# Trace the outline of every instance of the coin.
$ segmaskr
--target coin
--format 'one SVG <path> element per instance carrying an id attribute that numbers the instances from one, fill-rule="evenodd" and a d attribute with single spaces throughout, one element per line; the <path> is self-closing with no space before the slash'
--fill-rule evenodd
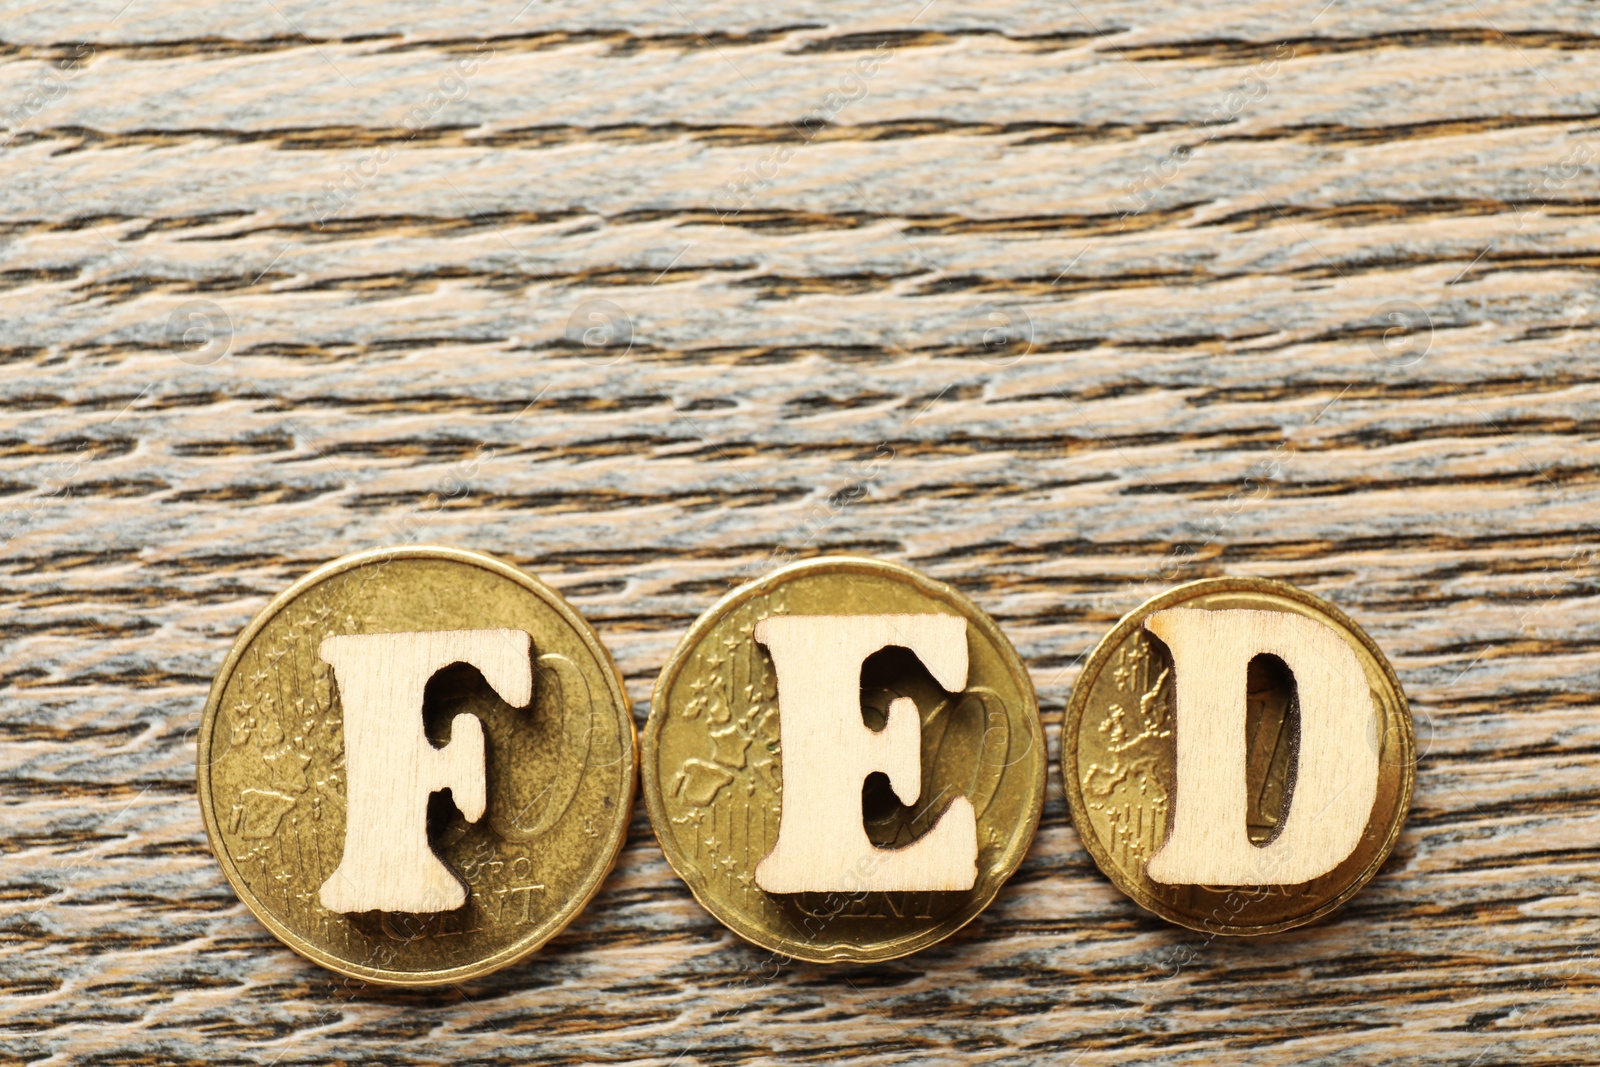
<path id="1" fill-rule="evenodd" d="M 198 742 L 198 793 L 211 848 L 239 897 L 272 934 L 310 960 L 352 977 L 397 985 L 435 985 L 479 976 L 524 958 L 569 924 L 589 901 L 612 866 L 625 838 L 636 778 L 636 737 L 621 677 L 593 630 L 556 592 L 513 566 L 487 555 L 452 548 L 400 547 L 361 552 L 321 566 L 275 598 L 240 635 L 210 689 Z M 532 636 L 533 699 L 526 709 L 507 706 L 477 671 L 460 663 L 440 671 L 429 680 L 422 711 L 427 737 L 443 746 L 456 713 L 476 715 L 485 737 L 486 806 L 482 819 L 469 823 L 445 794 L 433 794 L 427 814 L 428 845 L 469 888 L 464 907 L 427 914 L 331 911 L 319 902 L 318 891 L 340 862 L 345 836 L 346 775 L 341 703 L 334 670 L 317 654 L 324 638 L 337 635 L 496 628 L 525 631 Z"/>
<path id="2" fill-rule="evenodd" d="M 985 909 L 1025 856 L 1041 815 L 1048 756 L 1031 679 L 1012 646 L 989 617 L 962 594 L 905 566 L 870 559 L 831 557 L 791 564 L 731 592 L 702 615 L 678 646 L 657 681 L 643 741 L 642 780 L 648 811 L 666 857 L 708 911 L 748 942 L 788 956 L 814 962 L 887 960 L 918 951 L 951 935 Z M 867 837 L 877 847 L 905 847 L 935 824 L 953 796 L 966 796 L 977 814 L 977 880 L 970 890 L 833 893 L 767 893 L 755 883 L 756 866 L 775 848 L 782 809 L 783 754 L 775 670 L 769 652 L 753 636 L 757 623 L 771 616 L 917 614 L 959 615 L 967 619 L 968 673 L 965 690 L 948 694 L 910 652 L 891 646 L 869 657 L 861 668 L 861 706 L 866 726 L 883 729 L 892 699 L 913 699 L 921 724 L 921 791 L 914 806 L 902 805 L 881 773 L 869 776 L 861 790 Z"/>
<path id="3" fill-rule="evenodd" d="M 1415 743 L 1408 703 L 1390 664 L 1370 637 L 1332 604 L 1284 582 L 1253 578 L 1212 578 L 1185 584 L 1158 595 L 1125 616 L 1095 648 L 1074 687 L 1063 727 L 1062 774 L 1073 820 L 1086 849 L 1113 883 L 1142 907 L 1174 923 L 1207 933 L 1247 935 L 1280 931 L 1314 921 L 1346 902 L 1374 876 L 1393 848 L 1409 808 L 1415 774 Z M 1301 884 L 1242 887 L 1161 884 L 1146 875 L 1146 864 L 1167 838 L 1175 787 L 1172 658 L 1163 644 L 1143 627 L 1148 616 L 1176 607 L 1212 610 L 1239 609 L 1294 613 L 1326 623 L 1348 645 L 1363 668 L 1377 724 L 1368 743 L 1379 749 L 1376 801 L 1355 851 L 1326 874 Z M 1290 676 L 1281 661 L 1262 656 L 1251 663 L 1247 683 L 1246 765 L 1248 837 L 1256 846 L 1270 842 L 1294 788 L 1291 755 L 1298 743 Z"/>

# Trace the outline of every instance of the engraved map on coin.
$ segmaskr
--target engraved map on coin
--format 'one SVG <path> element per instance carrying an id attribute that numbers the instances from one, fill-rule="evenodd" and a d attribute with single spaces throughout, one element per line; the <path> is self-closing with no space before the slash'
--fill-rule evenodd
<path id="1" fill-rule="evenodd" d="M 1143 865 L 1162 844 L 1169 807 L 1171 747 L 1173 743 L 1171 665 L 1164 651 L 1142 630 L 1119 646 L 1111 658 L 1109 679 L 1116 697 L 1097 710 L 1095 756 L 1084 766 L 1081 783 L 1084 803 L 1102 837 L 1120 863 Z M 1291 713 L 1292 682 L 1281 662 L 1269 656 L 1251 663 L 1248 672 L 1247 719 L 1248 782 L 1255 783 L 1249 798 L 1248 837 L 1257 844 L 1268 842 L 1276 830 L 1291 777 L 1295 740 Z"/>
<path id="2" fill-rule="evenodd" d="M 1098 816 L 1104 838 L 1110 842 L 1113 853 L 1125 862 L 1142 864 L 1157 849 L 1159 833 L 1164 829 L 1169 798 L 1166 777 L 1160 770 L 1171 742 L 1169 668 L 1158 661 L 1153 668 L 1150 641 L 1135 639 L 1116 651 L 1112 676 L 1117 698 L 1101 708 L 1094 728 L 1100 736 L 1099 758 L 1088 763 L 1083 771 L 1082 784 L 1086 807 Z"/>

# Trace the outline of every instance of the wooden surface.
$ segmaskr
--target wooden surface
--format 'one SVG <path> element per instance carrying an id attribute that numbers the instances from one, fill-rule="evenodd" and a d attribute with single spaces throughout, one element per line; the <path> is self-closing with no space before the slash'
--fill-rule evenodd
<path id="1" fill-rule="evenodd" d="M 1596 722 L 1600 203 L 1600 11 L 1581 0 L 1291 4 L 783 3 L 177 4 L 6 4 L 0 22 L 0 322 L 1 641 L 0 1060 L 58 1064 L 974 1062 L 1564 1064 L 1600 1061 L 1600 722 Z M 1034 671 L 1053 747 L 1078 660 L 1126 609 L 1181 578 L 1223 573 L 1281 576 L 1334 600 L 1387 649 L 1411 698 L 1423 750 L 1412 817 L 1392 860 L 1350 907 L 1316 926 L 1254 941 L 1209 941 L 1141 913 L 1097 873 L 1069 825 L 1056 771 L 1032 856 L 983 918 L 942 947 L 887 966 L 830 968 L 766 961 L 701 911 L 665 865 L 640 807 L 617 872 L 579 922 L 529 963 L 442 995 L 363 990 L 296 958 L 248 916 L 208 853 L 194 796 L 194 736 L 209 679 L 252 614 L 294 578 L 336 554 L 403 539 L 501 553 L 554 584 L 592 620 L 618 657 L 641 721 L 650 684 L 683 630 L 722 590 L 790 555 L 844 550 L 904 561 L 952 582 L 997 617 Z"/>

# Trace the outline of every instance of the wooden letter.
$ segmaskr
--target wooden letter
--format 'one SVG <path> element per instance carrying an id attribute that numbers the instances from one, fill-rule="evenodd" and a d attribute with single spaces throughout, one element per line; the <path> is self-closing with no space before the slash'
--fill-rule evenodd
<path id="1" fill-rule="evenodd" d="M 467 900 L 465 884 L 435 856 L 427 841 L 426 816 L 430 793 L 448 788 L 466 820 L 476 822 L 484 813 L 486 788 L 483 729 L 477 718 L 464 712 L 452 719 L 450 743 L 436 749 L 425 735 L 422 707 L 425 685 L 437 671 L 457 661 L 475 666 L 504 701 L 516 708 L 528 705 L 532 698 L 531 638 L 524 630 L 492 629 L 333 636 L 322 641 L 318 655 L 334 668 L 342 705 L 347 786 L 347 824 L 341 863 L 319 890 L 322 905 L 341 913 L 372 911 L 427 913 L 459 909 Z"/>
<path id="2" fill-rule="evenodd" d="M 1214 611 L 1178 608 L 1151 614 L 1144 626 L 1166 644 L 1173 657 L 1176 747 L 1174 800 L 1168 837 L 1146 867 L 1151 880 L 1168 884 L 1260 886 L 1303 883 L 1331 871 L 1354 851 L 1364 831 L 1376 798 L 1379 758 L 1374 740 L 1375 714 L 1365 673 L 1351 649 L 1331 628 L 1314 619 L 1293 613 L 1237 609 Z M 1251 659 L 1262 652 L 1279 656 L 1294 675 L 1298 694 L 1300 734 L 1292 791 L 1278 836 L 1263 846 L 1254 846 L 1247 834 L 1246 670 Z"/>
<path id="3" fill-rule="evenodd" d="M 965 618 L 950 614 L 851 616 L 775 616 L 759 621 L 753 634 L 770 652 L 777 672 L 782 760 L 782 804 L 777 844 L 756 868 L 756 883 L 769 893 L 966 890 L 975 885 L 977 842 L 975 811 L 966 796 L 956 796 L 931 830 L 910 845 L 897 849 L 877 849 L 865 834 L 861 793 L 865 778 L 876 771 L 885 773 L 896 796 L 907 806 L 917 801 L 921 791 L 920 720 L 914 702 L 902 697 L 890 702 L 885 728 L 875 733 L 862 720 L 859 679 L 865 658 L 888 645 L 904 647 L 916 654 L 943 688 L 954 693 L 965 689 L 968 667 Z"/>

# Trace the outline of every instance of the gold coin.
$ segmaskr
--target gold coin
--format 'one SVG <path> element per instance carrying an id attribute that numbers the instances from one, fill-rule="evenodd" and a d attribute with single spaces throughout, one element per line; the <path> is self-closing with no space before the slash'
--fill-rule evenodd
<path id="1" fill-rule="evenodd" d="M 587 904 L 614 863 L 630 818 L 636 774 L 636 737 L 622 679 L 595 633 L 561 596 L 526 573 L 488 555 L 450 548 L 402 547 L 361 552 L 319 567 L 274 599 L 239 636 L 210 690 L 198 742 L 198 793 L 211 848 L 239 897 L 270 931 L 302 956 L 351 977 L 398 985 L 433 985 L 475 978 L 521 959 L 567 926 Z M 427 818 L 429 846 L 468 889 L 466 905 L 452 911 L 416 914 L 377 911 L 343 914 L 322 906 L 317 893 L 340 861 L 347 827 L 343 716 L 334 671 L 318 654 L 322 639 L 336 635 L 489 628 L 521 629 L 532 636 L 533 702 L 527 709 L 508 707 L 475 669 L 456 663 L 431 678 L 421 709 L 427 736 L 435 747 L 448 743 L 451 720 L 462 711 L 477 716 L 485 738 L 486 804 L 482 819 L 469 824 L 445 794 L 432 795 Z"/>
<path id="2" fill-rule="evenodd" d="M 703 906 L 737 934 L 760 947 L 811 962 L 888 960 L 918 951 L 951 935 L 983 911 L 1023 860 L 1040 819 L 1048 758 L 1033 686 L 1024 665 L 992 619 L 958 591 L 898 564 L 860 558 L 823 558 L 786 566 L 735 590 L 702 615 L 678 646 L 658 679 L 644 736 L 642 778 L 648 811 L 666 857 Z M 954 796 L 967 796 L 976 812 L 978 880 L 969 891 L 768 894 L 754 882 L 755 868 L 775 846 L 782 809 L 782 754 L 775 670 L 768 651 L 752 637 L 756 624 L 769 616 L 919 614 L 959 615 L 966 619 L 969 671 L 965 690 L 947 694 L 912 653 L 888 647 L 868 658 L 860 670 L 864 724 L 882 730 L 890 700 L 907 696 L 915 702 L 921 725 L 921 791 L 916 806 L 901 805 L 882 774 L 869 775 L 861 789 L 867 838 L 877 848 L 906 846 L 935 824 Z"/>
<path id="3" fill-rule="evenodd" d="M 1249 935 L 1276 932 L 1314 921 L 1346 902 L 1374 876 L 1394 846 L 1409 808 L 1415 773 L 1415 745 L 1409 706 L 1390 664 L 1370 637 L 1332 604 L 1286 583 L 1267 579 L 1213 578 L 1185 584 L 1156 596 L 1125 616 L 1095 648 L 1075 685 L 1063 728 L 1062 772 L 1073 821 L 1086 848 L 1102 871 L 1137 904 L 1172 922 L 1207 933 Z M 1246 887 L 1172 885 L 1155 882 L 1146 875 L 1146 864 L 1167 838 L 1175 783 L 1172 660 L 1164 645 L 1143 628 L 1146 617 L 1174 607 L 1214 610 L 1236 609 L 1296 613 L 1328 624 L 1354 653 L 1365 674 L 1378 724 L 1369 741 L 1380 752 L 1376 801 L 1356 849 L 1330 872 L 1302 884 Z M 1247 685 L 1246 764 L 1248 837 L 1256 846 L 1270 842 L 1293 792 L 1292 754 L 1298 746 L 1297 727 L 1292 710 L 1293 680 L 1280 659 L 1259 657 L 1250 664 Z"/>

